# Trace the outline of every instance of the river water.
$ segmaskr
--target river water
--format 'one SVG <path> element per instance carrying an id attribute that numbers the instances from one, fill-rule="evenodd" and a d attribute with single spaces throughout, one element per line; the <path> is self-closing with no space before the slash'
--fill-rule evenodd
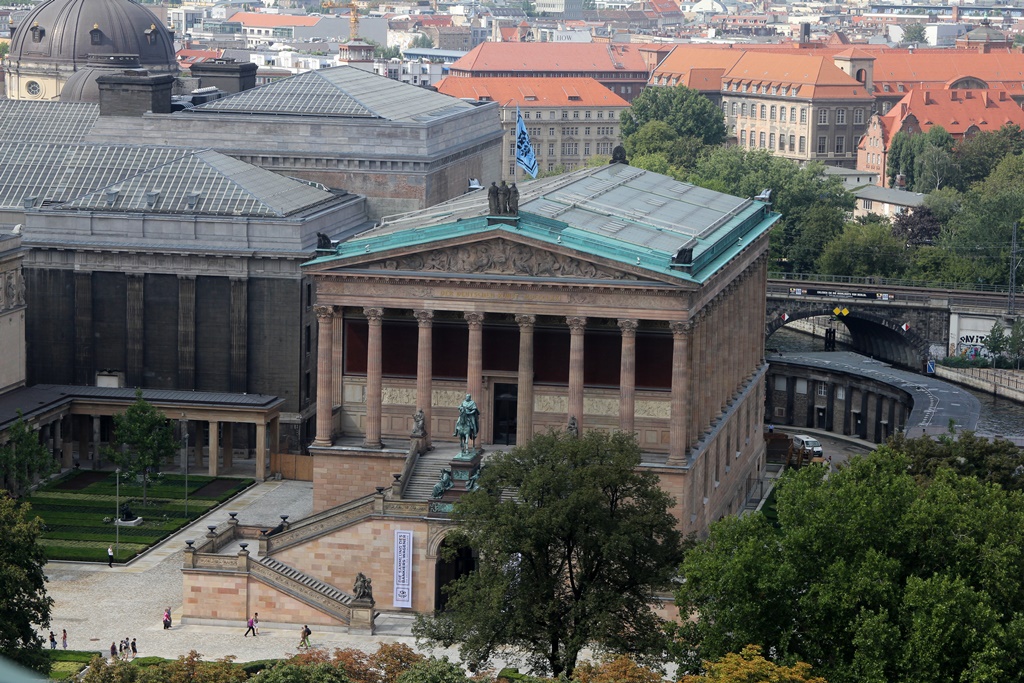
<path id="1" fill-rule="evenodd" d="M 965 387 L 960 387 L 976 396 L 981 404 L 981 412 L 977 430 L 978 434 L 992 436 L 1024 437 L 1024 406 L 1014 402 Z M 802 351 L 814 351 L 819 352 L 824 350 L 824 341 L 805 333 L 790 329 L 782 328 L 774 333 L 767 341 L 766 346 L 768 350 L 778 350 L 788 353 L 798 353 Z M 838 344 L 838 351 L 853 351 L 849 346 Z"/>

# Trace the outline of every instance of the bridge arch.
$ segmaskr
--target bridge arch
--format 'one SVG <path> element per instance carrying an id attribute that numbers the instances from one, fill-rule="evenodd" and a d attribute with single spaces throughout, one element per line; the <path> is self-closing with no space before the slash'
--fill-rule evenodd
<path id="1" fill-rule="evenodd" d="M 912 329 L 904 331 L 899 324 L 882 316 L 869 311 L 851 310 L 848 315 L 839 317 L 836 321 L 845 325 L 849 331 L 855 350 L 866 355 L 909 368 L 921 369 L 928 356 L 929 343 Z M 765 341 L 776 331 L 791 322 L 811 317 L 832 316 L 836 304 L 822 302 L 819 306 L 808 302 L 798 310 L 787 312 L 787 318 L 783 319 L 781 312 L 772 312 L 766 322 Z"/>

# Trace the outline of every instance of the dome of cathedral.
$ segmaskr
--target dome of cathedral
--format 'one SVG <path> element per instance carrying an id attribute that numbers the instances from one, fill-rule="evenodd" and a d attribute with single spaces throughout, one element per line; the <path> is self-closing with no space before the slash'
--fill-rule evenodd
<path id="1" fill-rule="evenodd" d="M 86 102 L 99 103 L 99 88 L 96 79 L 100 76 L 113 73 L 120 73 L 127 69 L 137 69 L 141 67 L 137 55 L 106 54 L 104 55 L 90 55 L 87 65 L 76 71 L 66 82 L 61 90 L 60 97 L 61 101 Z"/>
<path id="2" fill-rule="evenodd" d="M 11 41 L 8 59 L 10 63 L 50 63 L 77 69 L 85 66 L 90 55 L 138 55 L 141 67 L 160 72 L 177 72 L 177 66 L 172 34 L 151 10 L 131 0 L 46 0 L 29 12 L 16 28 Z"/>

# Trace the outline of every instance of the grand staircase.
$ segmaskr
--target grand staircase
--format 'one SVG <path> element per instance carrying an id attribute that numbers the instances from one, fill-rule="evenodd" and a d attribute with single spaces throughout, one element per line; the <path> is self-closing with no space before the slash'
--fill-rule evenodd
<path id="1" fill-rule="evenodd" d="M 354 597 L 337 588 L 304 573 L 273 558 L 263 557 L 250 564 L 250 572 L 253 577 L 346 624 L 351 622 L 351 603 Z"/>
<path id="2" fill-rule="evenodd" d="M 448 467 L 454 455 L 458 453 L 458 447 L 442 447 L 419 456 L 411 476 L 402 493 L 403 500 L 430 500 L 434 485 L 438 482 L 442 468 Z M 456 482 L 457 487 L 465 484 L 462 482 Z"/>

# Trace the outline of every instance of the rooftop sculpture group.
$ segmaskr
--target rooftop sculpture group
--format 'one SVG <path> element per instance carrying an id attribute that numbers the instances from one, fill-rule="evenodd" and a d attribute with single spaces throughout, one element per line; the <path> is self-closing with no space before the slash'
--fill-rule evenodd
<path id="1" fill-rule="evenodd" d="M 518 215 L 519 192 L 514 181 L 511 186 L 506 185 L 506 181 L 502 180 L 499 187 L 494 181 L 488 189 L 488 195 L 489 211 L 490 215 Z"/>

